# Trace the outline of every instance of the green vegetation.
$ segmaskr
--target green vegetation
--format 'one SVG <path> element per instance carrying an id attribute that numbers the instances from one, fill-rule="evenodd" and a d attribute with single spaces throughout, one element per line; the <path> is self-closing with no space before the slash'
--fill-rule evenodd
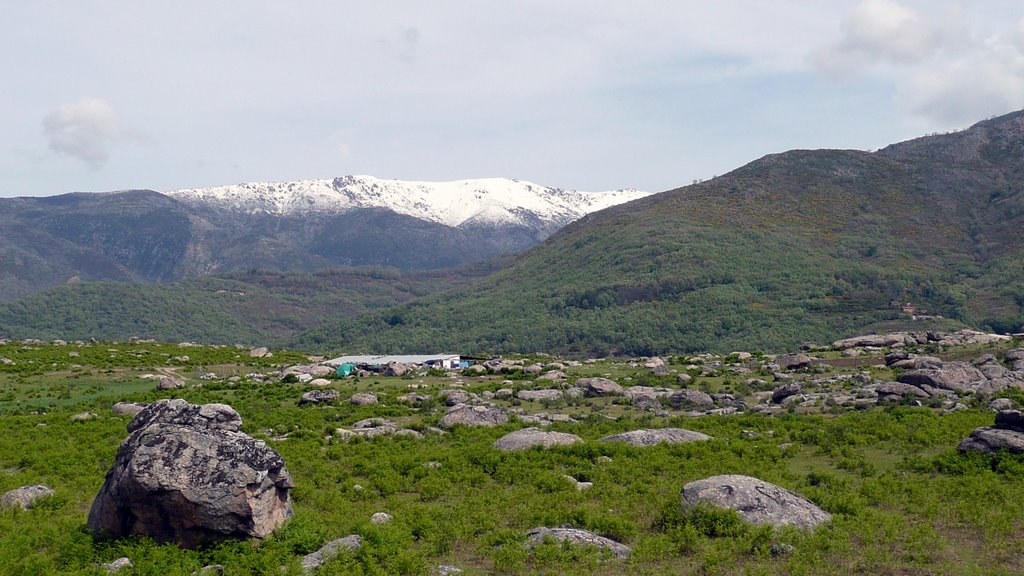
<path id="1" fill-rule="evenodd" d="M 275 351 L 273 358 L 252 359 L 241 349 L 150 344 L 21 345 L 0 346 L 0 356 L 15 359 L 15 365 L 0 365 L 0 391 L 16 398 L 0 400 L 0 491 L 41 482 L 57 491 L 30 511 L 0 511 L 0 564 L 7 575 L 102 574 L 99 564 L 127 555 L 136 566 L 126 574 L 188 575 L 208 564 L 223 564 L 227 575 L 299 574 L 298 559 L 331 539 L 355 533 L 363 536 L 364 548 L 328 562 L 318 574 L 428 574 L 438 564 L 455 564 L 467 574 L 964 574 L 1017 574 L 1024 570 L 1024 522 L 1017 503 L 1024 499 L 1024 459 L 1020 456 L 963 456 L 953 447 L 975 427 L 992 423 L 992 413 L 974 409 L 942 414 L 929 408 L 900 406 L 835 414 L 747 415 L 655 418 L 608 401 L 549 404 L 579 421 L 550 427 L 582 436 L 585 444 L 504 454 L 490 447 L 495 438 L 524 425 L 516 422 L 493 429 L 457 428 L 443 435 L 429 433 L 445 409 L 435 401 L 416 408 L 395 401 L 413 385 L 430 395 L 455 383 L 446 374 L 337 380 L 331 385 L 346 394 L 371 389 L 382 401 L 376 406 L 297 407 L 297 399 L 308 387 L 246 376 L 302 360 L 302 356 Z M 243 429 L 280 450 L 294 478 L 294 517 L 285 527 L 261 543 L 231 542 L 190 551 L 141 539 L 97 541 L 84 529 L 87 510 L 113 459 L 129 418 L 112 415 L 110 407 L 117 400 L 149 401 L 174 395 L 195 403 L 224 402 L 236 407 L 244 419 Z M 752 475 L 802 493 L 834 515 L 833 521 L 812 532 L 751 526 L 729 512 L 700 507 L 684 514 L 678 504 L 684 483 L 725 472 Z M 592 549 L 547 543 L 531 551 L 524 544 L 527 529 L 565 524 L 589 530 L 628 544 L 634 551 L 628 560 L 607 559 Z M 644 448 L 596 442 L 605 435 L 653 425 L 686 427 L 714 436 L 712 441 Z M 331 432 L 369 416 L 383 416 L 425 433 L 422 440 L 398 436 L 343 442 Z M 604 373 L 655 386 L 660 381 L 634 366 L 608 361 L 567 368 L 571 378 Z M 189 380 L 190 388 L 161 392 L 139 385 L 138 374 L 170 367 Z M 481 393 L 503 387 L 508 374 L 466 380 L 466 390 Z M 699 376 L 693 386 L 738 391 L 727 373 Z M 370 524 L 370 515 L 383 510 L 395 516 L 391 524 Z M 592 488 L 579 492 L 564 476 L 594 483 Z M 73 422 L 71 414 L 93 410 L 94 419 Z M 196 375 L 210 371 L 221 377 L 203 381 Z M 62 398 L 47 389 L 65 385 Z"/>
<path id="2" fill-rule="evenodd" d="M 285 273 L 257 270 L 216 277 L 202 277 L 176 284 L 139 284 L 108 282 L 71 284 L 0 305 L 0 334 L 7 337 L 117 340 L 131 337 L 156 338 L 164 341 L 195 340 L 206 343 L 241 343 L 278 345 L 325 318 L 348 318 L 370 309 L 390 306 L 468 281 L 490 270 L 486 264 L 453 271 L 429 271 L 405 273 L 393 268 L 353 268 L 311 273 Z"/>

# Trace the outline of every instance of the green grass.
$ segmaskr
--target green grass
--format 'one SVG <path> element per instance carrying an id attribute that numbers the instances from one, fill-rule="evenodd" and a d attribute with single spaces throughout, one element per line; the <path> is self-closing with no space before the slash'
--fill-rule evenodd
<path id="1" fill-rule="evenodd" d="M 298 573 L 297 559 L 331 539 L 354 533 L 363 535 L 365 548 L 327 563 L 320 574 L 427 574 L 438 564 L 455 564 L 470 574 L 1015 574 L 1024 569 L 1024 522 L 1015 503 L 1024 499 L 1024 459 L 1018 456 L 965 457 L 953 447 L 976 426 L 991 424 L 992 414 L 974 409 L 942 415 L 929 409 L 900 406 L 839 414 L 655 418 L 606 402 L 561 405 L 581 422 L 556 424 L 550 428 L 583 436 L 583 445 L 503 454 L 490 447 L 496 438 L 523 425 L 515 422 L 493 429 L 460 428 L 418 440 L 397 437 L 343 442 L 325 436 L 362 418 L 383 415 L 425 432 L 444 412 L 436 401 L 419 410 L 393 401 L 413 384 L 432 394 L 456 382 L 448 377 L 346 379 L 332 384 L 344 394 L 371 389 L 381 398 L 381 406 L 357 407 L 344 402 L 321 408 L 298 408 L 297 397 L 308 388 L 299 384 L 212 381 L 174 392 L 128 389 L 123 373 L 153 368 L 141 365 L 107 368 L 109 344 L 81 347 L 81 357 L 96 361 L 66 399 L 47 400 L 43 414 L 24 405 L 0 409 L 0 491 L 36 482 L 52 486 L 58 493 L 30 511 L 0 511 L 0 562 L 5 574 L 99 574 L 98 564 L 126 555 L 135 563 L 134 574 L 189 574 L 207 564 L 222 563 L 228 575 Z M 126 417 L 113 416 L 108 407 L 116 400 L 148 401 L 174 395 L 196 403 L 227 402 L 241 412 L 244 430 L 280 450 L 294 479 L 294 519 L 262 543 L 230 542 L 190 551 L 145 540 L 95 541 L 85 530 L 86 514 L 125 432 Z M 682 514 L 679 493 L 686 482 L 725 472 L 753 475 L 804 494 L 834 515 L 834 520 L 812 533 L 750 526 L 725 513 Z M 538 526 L 572 525 L 619 540 L 634 548 L 629 560 L 604 559 L 592 549 L 546 544 L 531 552 L 525 546 L 525 531 Z M 714 436 L 710 442 L 642 448 L 596 442 L 605 435 L 652 425 L 681 426 Z M 27 377 L 12 371 L 0 373 L 4 389 L 23 378 L 20 390 L 51 387 L 66 377 L 53 371 Z M 640 378 L 642 370 L 618 362 L 569 368 L 570 377 L 597 373 Z M 495 390 L 505 377 L 462 378 L 470 391 Z M 191 348 L 189 356 L 224 362 L 234 349 Z M 273 361 L 242 358 L 237 371 L 276 372 Z M 370 525 L 369 517 L 380 510 L 395 516 L 392 525 Z M 563 476 L 594 482 L 593 488 L 579 493 Z M 98 418 L 76 423 L 68 417 L 83 410 L 96 411 Z M 772 544 L 789 544 L 793 553 L 772 556 Z M 151 358 L 160 357 L 162 345 L 151 345 Z M 52 347 L 37 347 L 39 363 Z"/>

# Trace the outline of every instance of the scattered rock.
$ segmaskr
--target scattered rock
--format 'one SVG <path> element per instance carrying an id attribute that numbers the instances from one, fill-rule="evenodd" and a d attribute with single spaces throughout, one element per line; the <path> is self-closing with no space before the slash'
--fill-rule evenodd
<path id="1" fill-rule="evenodd" d="M 184 386 L 184 383 L 173 378 L 169 376 L 163 376 L 159 378 L 158 383 L 156 387 L 158 390 L 171 390 L 180 388 Z"/>
<path id="2" fill-rule="evenodd" d="M 498 407 L 491 406 L 459 404 L 448 409 L 439 424 L 443 428 L 450 428 L 456 425 L 479 426 L 493 426 L 508 423 L 508 415 Z"/>
<path id="3" fill-rule="evenodd" d="M 782 385 L 774 389 L 771 396 L 772 403 L 779 404 L 788 398 L 796 395 L 801 392 L 801 387 L 799 383 L 791 382 Z"/>
<path id="4" fill-rule="evenodd" d="M 328 389 L 326 390 L 312 390 L 301 395 L 299 402 L 299 406 L 308 405 L 319 405 L 334 402 L 340 398 L 340 392 L 332 389 Z"/>
<path id="5" fill-rule="evenodd" d="M 133 564 L 128 557 L 121 557 L 109 563 L 103 564 L 102 567 L 107 573 L 115 573 L 121 570 L 132 568 Z"/>
<path id="6" fill-rule="evenodd" d="M 874 390 L 879 396 L 886 397 L 904 397 L 911 396 L 921 398 L 926 398 L 930 395 L 920 388 L 912 385 L 899 382 L 884 382 L 875 386 Z"/>
<path id="7" fill-rule="evenodd" d="M 964 362 L 950 362 L 943 364 L 941 368 L 930 368 L 913 370 L 897 376 L 897 381 L 904 383 L 918 386 L 925 385 L 940 389 L 958 391 L 967 391 L 981 384 L 987 380 L 984 374 L 971 364 Z"/>
<path id="8" fill-rule="evenodd" d="M 710 440 L 710 436 L 699 432 L 678 428 L 662 428 L 660 429 L 641 429 L 608 436 L 601 439 L 600 442 L 622 442 L 636 446 L 651 446 L 663 443 L 684 443 L 688 442 Z"/>
<path id="9" fill-rule="evenodd" d="M 559 542 L 568 542 L 574 545 L 594 546 L 602 550 L 606 550 L 618 558 L 627 558 L 631 552 L 630 548 L 620 543 L 585 530 L 570 528 L 555 528 L 539 527 L 527 532 L 530 549 L 542 543 L 547 537 Z"/>
<path id="10" fill-rule="evenodd" d="M 569 475 L 562 476 L 575 487 L 579 491 L 583 491 L 594 486 L 592 482 L 580 481 L 574 477 Z"/>
<path id="11" fill-rule="evenodd" d="M 542 389 L 540 390 L 521 390 L 516 393 L 516 397 L 522 400 L 529 401 L 547 401 L 559 399 L 563 397 L 562 391 L 557 389 Z"/>
<path id="12" fill-rule="evenodd" d="M 85 421 L 95 419 L 98 415 L 92 412 L 82 412 L 80 413 L 76 413 L 68 418 L 72 421 Z"/>
<path id="13" fill-rule="evenodd" d="M 384 512 L 376 512 L 371 517 L 371 523 L 376 524 L 385 524 L 390 523 L 393 519 L 392 515 Z"/>
<path id="14" fill-rule="evenodd" d="M 1014 406 L 1013 401 L 1008 398 L 996 398 L 989 403 L 988 408 L 991 410 L 999 412 L 1000 411 L 1013 409 Z"/>
<path id="15" fill-rule="evenodd" d="M 132 535 L 148 536 L 160 542 L 175 541 L 186 548 L 227 538 L 263 538 L 291 516 L 289 491 L 293 484 L 282 458 L 276 451 L 240 431 L 241 419 L 235 410 L 224 404 L 192 405 L 183 400 L 161 400 L 150 405 L 128 423 L 129 436 L 120 444 L 115 461 L 91 507 L 88 518 L 88 529 L 93 533 L 117 538 Z"/>
<path id="16" fill-rule="evenodd" d="M 143 410 L 149 404 L 141 403 L 117 402 L 112 408 L 113 414 L 122 415 L 134 416 Z"/>
<path id="17" fill-rule="evenodd" d="M 444 402 L 446 406 L 453 406 L 466 403 L 470 401 L 471 397 L 470 393 L 463 390 L 453 389 L 449 390 L 442 390 L 439 395 L 444 398 Z"/>
<path id="18" fill-rule="evenodd" d="M 969 437 L 960 442 L 957 449 L 961 452 L 974 452 L 991 453 L 1006 450 L 1012 453 L 1024 453 L 1024 433 L 1013 430 L 988 427 L 982 427 L 974 430 Z"/>
<path id="19" fill-rule="evenodd" d="M 589 397 L 612 396 L 621 395 L 623 391 L 622 387 L 614 381 L 605 378 L 597 377 L 592 378 L 584 378 L 578 379 L 575 383 L 575 387 L 583 390 L 584 394 Z"/>
<path id="20" fill-rule="evenodd" d="M 548 380 L 552 381 L 559 380 L 563 380 L 567 378 L 567 375 L 563 371 L 559 370 L 551 370 L 537 377 L 538 380 Z"/>
<path id="21" fill-rule="evenodd" d="M 810 356 L 800 353 L 792 353 L 790 354 L 786 354 L 776 358 L 775 362 L 781 370 L 794 370 L 808 367 L 812 364 L 813 360 Z"/>
<path id="22" fill-rule="evenodd" d="M 510 432 L 494 442 L 493 447 L 502 451 L 512 451 L 525 450 L 537 446 L 548 447 L 573 444 L 579 442 L 583 442 L 581 438 L 573 434 L 548 431 L 532 427 Z"/>
<path id="23" fill-rule="evenodd" d="M 377 404 L 378 400 L 377 396 L 371 392 L 355 393 L 350 399 L 351 404 L 359 406 L 363 406 Z"/>
<path id="24" fill-rule="evenodd" d="M 331 382 L 330 380 L 323 378 L 314 378 L 308 382 L 308 385 L 320 387 L 330 386 Z"/>
<path id="25" fill-rule="evenodd" d="M 393 362 L 385 367 L 383 374 L 384 376 L 401 377 L 407 374 L 412 369 L 409 365 L 397 362 Z"/>
<path id="26" fill-rule="evenodd" d="M 270 353 L 269 349 L 265 347 L 256 347 L 251 349 L 250 350 L 249 355 L 253 358 L 262 358 L 267 357 Z"/>
<path id="27" fill-rule="evenodd" d="M 9 490 L 0 497 L 0 508 L 5 509 L 10 509 L 19 508 L 23 510 L 31 509 L 36 500 L 56 494 L 53 489 L 43 485 L 29 485 Z"/>
<path id="28" fill-rule="evenodd" d="M 439 565 L 434 568 L 431 572 L 431 576 L 450 576 L 463 573 L 462 569 L 459 568 L 453 565 Z"/>
<path id="29" fill-rule="evenodd" d="M 348 551 L 353 552 L 361 548 L 362 542 L 360 535 L 352 535 L 330 541 L 318 550 L 303 557 L 300 562 L 303 573 L 310 574 L 317 570 L 322 564 L 335 557 L 342 551 Z"/>
<path id="30" fill-rule="evenodd" d="M 767 524 L 775 526 L 792 525 L 802 529 L 810 529 L 831 519 L 831 515 L 820 508 L 809 500 L 788 490 L 752 477 L 740 475 L 720 475 L 688 483 L 684 487 L 682 493 L 682 503 L 684 511 L 701 502 L 708 502 L 719 507 L 736 510 L 745 520 L 757 524 Z"/>
<path id="31" fill-rule="evenodd" d="M 703 407 L 712 406 L 714 402 L 713 398 L 708 394 L 700 390 L 684 389 L 674 393 L 669 397 L 668 402 L 673 408 L 677 409 L 693 407 Z"/>

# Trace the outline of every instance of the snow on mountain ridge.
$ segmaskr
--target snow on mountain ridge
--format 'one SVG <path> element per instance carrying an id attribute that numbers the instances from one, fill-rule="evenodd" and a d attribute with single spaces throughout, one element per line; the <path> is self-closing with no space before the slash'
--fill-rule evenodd
<path id="1" fill-rule="evenodd" d="M 529 225 L 531 220 L 561 226 L 588 213 L 649 195 L 633 189 L 604 192 L 588 192 L 545 187 L 530 182 L 498 178 L 472 179 L 444 182 L 386 180 L 368 176 L 346 176 L 328 180 L 306 180 L 278 183 L 254 183 L 170 191 L 165 194 L 185 203 L 204 205 L 235 211 L 289 215 L 299 215 L 317 212 L 342 213 L 359 208 L 386 208 L 398 213 L 454 227 L 464 224 L 481 225 Z"/>

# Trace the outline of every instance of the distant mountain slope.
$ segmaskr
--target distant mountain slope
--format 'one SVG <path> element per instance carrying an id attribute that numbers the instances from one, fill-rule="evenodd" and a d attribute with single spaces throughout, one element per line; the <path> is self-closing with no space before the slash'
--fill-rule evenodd
<path id="1" fill-rule="evenodd" d="M 407 270 L 444 268 L 518 252 L 537 244 L 567 222 L 590 211 L 645 195 L 635 191 L 592 193 L 547 188 L 528 183 L 499 179 L 471 180 L 449 183 L 402 182 L 364 177 L 347 177 L 329 181 L 310 181 L 276 184 L 257 184 L 177 191 L 166 195 L 146 190 L 91 194 L 76 193 L 52 197 L 0 199 L 0 303 L 68 282 L 105 280 L 155 282 L 171 282 L 199 276 L 257 268 L 310 272 L 340 266 L 392 266 Z"/>
<path id="2" fill-rule="evenodd" d="M 297 343 L 336 350 L 423 351 L 427 349 L 652 354 L 672 351 L 792 348 L 806 340 L 826 341 L 885 325 L 928 326 L 891 307 L 893 299 L 948 318 L 994 329 L 1019 329 L 1024 319 L 1024 115 L 1020 112 L 977 124 L 964 132 L 927 137 L 891 146 L 876 153 L 840 150 L 794 151 L 766 156 L 719 178 L 616 206 L 580 219 L 515 260 L 510 266 L 469 286 L 305 334 Z"/>
<path id="3" fill-rule="evenodd" d="M 281 344 L 297 334 L 330 318 L 352 317 L 371 309 L 390 306 L 422 296 L 443 288 L 459 285 L 493 270 L 488 263 L 454 270 L 405 273 L 393 268 L 339 269 L 315 273 L 283 273 L 268 271 L 253 271 L 221 277 L 202 277 L 179 283 L 149 284 L 118 282 L 79 283 L 60 287 L 0 305 L 0 337 L 122 340 L 133 336 L 170 341 L 184 340 L 211 343 Z"/>

